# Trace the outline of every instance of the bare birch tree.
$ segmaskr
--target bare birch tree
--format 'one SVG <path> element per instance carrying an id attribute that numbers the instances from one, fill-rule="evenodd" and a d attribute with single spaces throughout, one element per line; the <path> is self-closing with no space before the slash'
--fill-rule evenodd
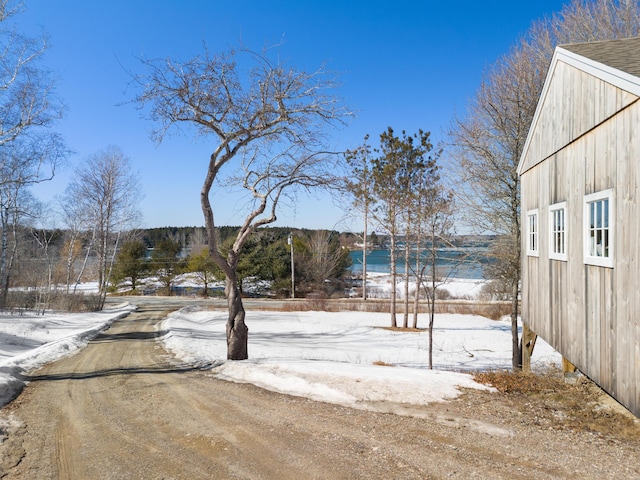
<path id="1" fill-rule="evenodd" d="M 64 225 L 66 226 L 65 233 L 66 240 L 62 250 L 62 257 L 60 261 L 61 267 L 61 273 L 64 277 L 65 287 L 65 291 L 67 294 L 71 293 L 72 280 L 74 285 L 73 290 L 74 295 L 85 269 L 88 259 L 88 253 L 91 242 L 86 238 L 90 233 L 83 230 L 85 226 L 80 211 L 80 206 L 70 202 L 65 202 L 64 199 L 59 199 L 60 217 Z M 84 249 L 85 251 L 84 260 L 76 275 L 75 264 L 82 256 Z"/>
<path id="2" fill-rule="evenodd" d="M 55 81 L 51 73 L 39 65 L 40 60 L 47 50 L 46 36 L 40 39 L 30 38 L 20 33 L 13 24 L 13 17 L 20 13 L 21 5 L 14 6 L 7 0 L 0 0 L 0 145 L 4 145 L 15 140 L 26 133 L 51 125 L 62 116 L 63 106 L 56 96 L 54 87 Z"/>
<path id="3" fill-rule="evenodd" d="M 30 132 L 25 131 L 18 137 L 0 146 L 0 229 L 0 307 L 4 307 L 10 282 L 11 270 L 13 263 L 11 259 L 17 247 L 17 237 L 14 232 L 19 220 L 32 214 L 30 210 L 30 195 L 28 191 L 31 186 L 52 179 L 56 169 L 66 156 L 67 152 L 63 142 L 57 135 L 52 133 Z M 9 251 L 9 235 L 13 236 L 13 252 Z"/>
<path id="4" fill-rule="evenodd" d="M 0 307 L 5 304 L 12 263 L 9 258 L 7 237 L 12 226 L 9 222 L 10 218 L 18 216 L 26 211 L 19 203 L 25 190 L 32 185 L 52 178 L 58 165 L 66 154 L 63 141 L 49 129 L 62 115 L 63 107 L 54 93 L 55 81 L 50 72 L 40 66 L 39 62 L 47 49 L 46 38 L 34 39 L 22 35 L 13 24 L 13 17 L 20 12 L 20 8 L 12 6 L 8 0 L 0 0 L 0 148 L 0 217 L 2 221 L 2 241 L 0 251 L 0 280 L 1 284 Z"/>
<path id="5" fill-rule="evenodd" d="M 101 298 L 100 306 L 103 305 L 106 295 L 110 272 L 114 262 L 118 244 L 123 233 L 135 226 L 140 217 L 138 202 L 141 196 L 137 175 L 131 171 L 130 162 L 119 147 L 111 146 L 90 156 L 77 170 L 65 193 L 64 203 L 73 207 L 66 210 L 78 214 L 85 231 L 93 232 L 91 238 L 91 245 L 87 247 L 95 251 L 98 259 L 98 285 Z"/>
<path id="6" fill-rule="evenodd" d="M 487 71 L 476 95 L 468 107 L 466 115 L 455 119 L 451 133 L 452 151 L 458 167 L 454 173 L 459 176 L 458 199 L 470 215 L 466 219 L 480 231 L 497 233 L 500 237 L 493 250 L 497 260 L 493 274 L 510 285 L 513 360 L 513 369 L 520 368 L 521 356 L 517 327 L 521 248 L 520 239 L 520 184 L 516 170 L 555 46 L 561 44 L 619 38 L 638 35 L 640 27 L 640 3 L 634 0 L 574 0 L 557 14 L 533 24 L 525 36 Z"/>
<path id="7" fill-rule="evenodd" d="M 335 125 L 350 114 L 330 92 L 336 85 L 323 68 L 310 73 L 289 67 L 268 57 L 267 52 L 257 53 L 242 49 L 232 50 L 215 55 L 207 51 L 187 61 L 175 61 L 171 59 L 142 60 L 148 72 L 135 80 L 142 91 L 134 98 L 141 108 L 147 107 L 148 117 L 158 125 L 153 135 L 160 142 L 169 130 L 180 125 L 194 127 L 198 134 L 212 138 L 212 146 L 201 191 L 200 198 L 207 234 L 210 255 L 223 271 L 226 279 L 225 292 L 229 310 L 227 326 L 227 355 L 230 360 L 248 359 L 248 330 L 236 270 L 243 245 L 257 228 L 275 222 L 277 206 L 284 197 L 297 191 L 335 184 L 335 170 L 330 167 L 339 158 L 326 147 L 326 127 Z M 225 178 L 230 185 L 242 188 L 248 196 L 246 215 L 231 247 L 222 252 L 216 237 L 212 196 L 214 184 Z"/>

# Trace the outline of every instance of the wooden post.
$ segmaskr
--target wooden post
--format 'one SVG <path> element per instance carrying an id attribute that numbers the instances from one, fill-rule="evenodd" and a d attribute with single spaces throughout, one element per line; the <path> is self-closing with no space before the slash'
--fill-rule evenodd
<path id="1" fill-rule="evenodd" d="M 537 334 L 530 329 L 527 324 L 523 324 L 522 339 L 522 372 L 529 372 L 531 368 L 531 359 L 537 338 Z"/>
<path id="2" fill-rule="evenodd" d="M 577 367 L 574 365 L 567 359 L 563 355 L 562 360 L 562 364 L 565 382 L 573 384 L 577 381 Z"/>

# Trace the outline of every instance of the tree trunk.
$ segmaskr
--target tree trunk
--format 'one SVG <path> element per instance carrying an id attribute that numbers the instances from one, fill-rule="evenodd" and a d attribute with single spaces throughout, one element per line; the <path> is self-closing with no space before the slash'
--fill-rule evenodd
<path id="1" fill-rule="evenodd" d="M 420 292 L 420 288 L 423 282 L 424 272 L 424 268 L 421 268 L 420 263 L 422 249 L 421 248 L 420 243 L 422 238 L 419 232 L 416 241 L 416 250 L 415 279 L 416 285 L 414 295 L 414 302 L 413 323 L 412 328 L 417 329 L 418 327 L 419 302 Z"/>
<path id="2" fill-rule="evenodd" d="M 420 285 L 422 281 L 422 277 L 416 273 L 416 286 L 414 294 L 413 304 L 414 312 L 413 310 L 412 328 L 417 330 L 418 326 L 418 319 L 419 305 Z"/>
<path id="3" fill-rule="evenodd" d="M 211 168 L 201 191 L 201 204 L 205 222 L 209 252 L 211 257 L 224 273 L 226 278 L 225 293 L 228 304 L 228 319 L 226 328 L 227 346 L 227 360 L 244 360 L 248 358 L 248 329 L 245 323 L 245 312 L 237 279 L 236 269 L 239 251 L 242 247 L 242 242 L 238 242 L 238 250 L 229 252 L 226 260 L 219 254 L 212 208 L 208 197 L 216 173 L 215 169 Z"/>
<path id="4" fill-rule="evenodd" d="M 366 301 L 367 299 L 367 247 L 368 225 L 368 207 L 365 207 L 364 218 L 363 244 L 362 261 L 362 265 L 363 269 L 362 274 L 362 299 Z"/>
<path id="5" fill-rule="evenodd" d="M 204 298 L 208 298 L 208 278 L 206 273 L 205 273 L 203 281 L 204 281 L 204 287 L 203 296 Z"/>
<path id="6" fill-rule="evenodd" d="M 7 241 L 8 208 L 2 208 L 1 226 L 2 230 L 0 246 L 0 286 L 1 290 L 0 301 L 0 309 L 6 308 L 9 285 L 9 276 L 7 266 L 7 257 L 8 239 Z"/>
<path id="7" fill-rule="evenodd" d="M 65 293 L 68 295 L 70 291 L 71 277 L 73 261 L 73 257 L 72 252 L 74 245 L 73 241 L 69 241 L 69 247 L 67 252 L 66 273 L 66 281 L 65 279 L 66 284 Z"/>
<path id="8" fill-rule="evenodd" d="M 393 231 L 390 236 L 391 240 L 390 251 L 390 259 L 391 281 L 390 315 L 391 317 L 391 328 L 397 328 L 396 309 L 396 280 L 397 276 L 396 267 L 396 259 L 395 244 L 396 242 L 395 231 Z"/>
<path id="9" fill-rule="evenodd" d="M 1 274 L 1 289 L 2 291 L 0 304 L 0 308 L 4 308 L 7 306 L 8 298 L 8 292 L 10 285 L 10 278 L 17 252 L 17 221 L 14 219 L 11 226 L 11 234 L 13 238 L 13 243 L 9 252 L 8 232 L 7 231 L 9 227 L 9 209 L 7 208 L 2 210 L 2 249 L 0 270 Z"/>
<path id="10" fill-rule="evenodd" d="M 404 306 L 403 319 L 403 328 L 408 328 L 409 308 L 409 291 L 410 269 L 409 260 L 410 262 L 410 245 L 408 227 L 407 232 L 405 236 L 405 255 L 404 259 L 405 263 L 405 270 L 404 277 L 405 281 L 404 288 L 404 297 L 403 302 Z"/>
<path id="11" fill-rule="evenodd" d="M 520 225 L 520 206 L 519 197 L 513 198 L 512 213 L 512 223 L 515 227 L 513 244 L 514 246 L 515 259 L 514 263 L 515 267 L 515 271 L 512 280 L 512 299 L 511 319 L 512 341 L 512 362 L 513 370 L 522 370 L 522 352 L 519 340 L 518 329 L 519 297 L 519 289 L 522 269 L 521 269 L 522 255 Z M 518 177 L 516 174 L 514 183 L 518 185 Z"/>
<path id="12" fill-rule="evenodd" d="M 514 280 L 512 287 L 512 303 L 511 320 L 512 342 L 512 364 L 513 370 L 521 370 L 522 366 L 522 355 L 521 346 L 519 341 L 518 328 L 518 295 L 519 289 L 517 280 Z"/>
<path id="13" fill-rule="evenodd" d="M 433 370 L 433 331 L 435 316 L 436 286 L 436 274 L 435 265 L 434 263 L 432 274 L 432 288 L 430 300 L 429 327 L 429 345 L 428 349 L 429 351 L 428 368 Z"/>
<path id="14" fill-rule="evenodd" d="M 433 333 L 434 319 L 434 315 L 432 311 L 430 311 L 429 327 L 428 329 L 429 333 L 428 342 L 428 367 L 430 370 L 433 369 Z"/>
<path id="15" fill-rule="evenodd" d="M 436 277 L 438 269 L 437 268 L 437 254 L 435 230 L 435 226 L 433 224 L 431 234 L 430 264 L 431 276 L 431 294 L 429 300 L 429 360 L 429 369 L 433 369 L 433 331 L 435 316 L 435 309 L 436 295 L 437 281 Z"/>
<path id="16" fill-rule="evenodd" d="M 94 226 L 92 231 L 92 235 L 86 248 L 86 253 L 82 265 L 74 283 L 73 294 L 75 294 L 84 274 L 85 271 L 88 264 L 88 261 L 96 240 L 96 227 Z"/>
<path id="17" fill-rule="evenodd" d="M 227 342 L 227 359 L 232 360 L 244 360 L 248 358 L 248 329 L 245 323 L 245 312 L 237 282 L 235 275 L 226 277 L 226 294 L 228 303 L 229 315 L 226 328 Z"/>

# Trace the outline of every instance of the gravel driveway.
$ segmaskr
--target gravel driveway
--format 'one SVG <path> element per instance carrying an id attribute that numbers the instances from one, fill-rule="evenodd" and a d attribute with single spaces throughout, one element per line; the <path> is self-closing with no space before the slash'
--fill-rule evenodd
<path id="1" fill-rule="evenodd" d="M 117 322 L 78 353 L 30 374 L 31 383 L 13 403 L 0 410 L 0 478 L 13 479 L 423 479 L 428 478 L 571 479 L 640 478 L 640 441 L 564 427 L 553 422 L 561 413 L 532 408 L 530 414 L 509 395 L 471 391 L 452 402 L 405 409 L 406 416 L 366 412 L 268 392 L 259 388 L 216 380 L 205 371 L 175 362 L 157 339 L 156 325 L 169 313 L 165 306 L 148 306 Z"/>

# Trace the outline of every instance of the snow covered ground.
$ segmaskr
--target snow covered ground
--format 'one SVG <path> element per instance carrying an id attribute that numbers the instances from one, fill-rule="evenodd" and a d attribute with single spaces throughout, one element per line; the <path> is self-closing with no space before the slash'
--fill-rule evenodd
<path id="1" fill-rule="evenodd" d="M 374 408 L 372 402 L 417 405 L 454 398 L 460 393 L 459 387 L 487 388 L 474 382 L 469 371 L 509 368 L 511 363 L 511 341 L 509 320 L 495 321 L 479 316 L 444 314 L 436 315 L 433 345 L 433 370 L 428 369 L 428 331 L 404 332 L 387 330 L 390 315 L 383 313 L 342 312 L 273 312 L 249 311 L 246 318 L 249 329 L 249 361 L 226 362 L 225 313 L 188 307 L 169 316 L 159 328 L 167 332 L 164 338 L 165 346 L 184 361 L 211 366 L 211 375 L 226 380 L 251 383 L 275 391 L 338 404 L 368 409 Z M 129 304 L 109 310 L 87 314 L 0 315 L 0 406 L 6 404 L 22 386 L 20 374 L 62 357 L 84 346 L 92 337 L 135 308 Z M 532 363 L 535 368 L 561 364 L 561 356 L 539 338 Z M 478 283 L 460 281 L 448 287 L 471 294 L 481 288 Z M 421 314 L 418 327 L 425 328 L 429 319 Z"/>
<path id="2" fill-rule="evenodd" d="M 177 356 L 188 362 L 213 364 L 212 373 L 216 378 L 254 384 L 273 391 L 364 409 L 378 409 L 370 402 L 379 402 L 419 405 L 454 398 L 460 393 L 459 387 L 487 388 L 474 382 L 470 371 L 511 368 L 510 321 L 495 321 L 479 316 L 447 314 L 436 315 L 433 345 L 433 370 L 428 369 L 428 333 L 392 331 L 383 327 L 389 326 L 389 315 L 384 313 L 340 312 L 281 312 L 249 311 L 246 316 L 249 329 L 249 361 L 227 362 L 225 333 L 226 313 L 187 308 L 173 314 L 163 322 L 162 329 L 167 331 L 164 344 Z M 533 369 L 559 365 L 562 357 L 539 338 L 534 354 Z M 428 321 L 426 315 L 420 317 L 418 327 L 424 327 Z"/>
<path id="3" fill-rule="evenodd" d="M 28 312 L 21 314 L 0 313 L 0 407 L 10 401 L 22 387 L 21 374 L 37 368 L 71 353 L 85 346 L 89 340 L 108 327 L 113 321 L 129 314 L 136 307 L 129 305 L 121 306 L 94 313 L 70 314 L 47 313 L 43 316 Z"/>

